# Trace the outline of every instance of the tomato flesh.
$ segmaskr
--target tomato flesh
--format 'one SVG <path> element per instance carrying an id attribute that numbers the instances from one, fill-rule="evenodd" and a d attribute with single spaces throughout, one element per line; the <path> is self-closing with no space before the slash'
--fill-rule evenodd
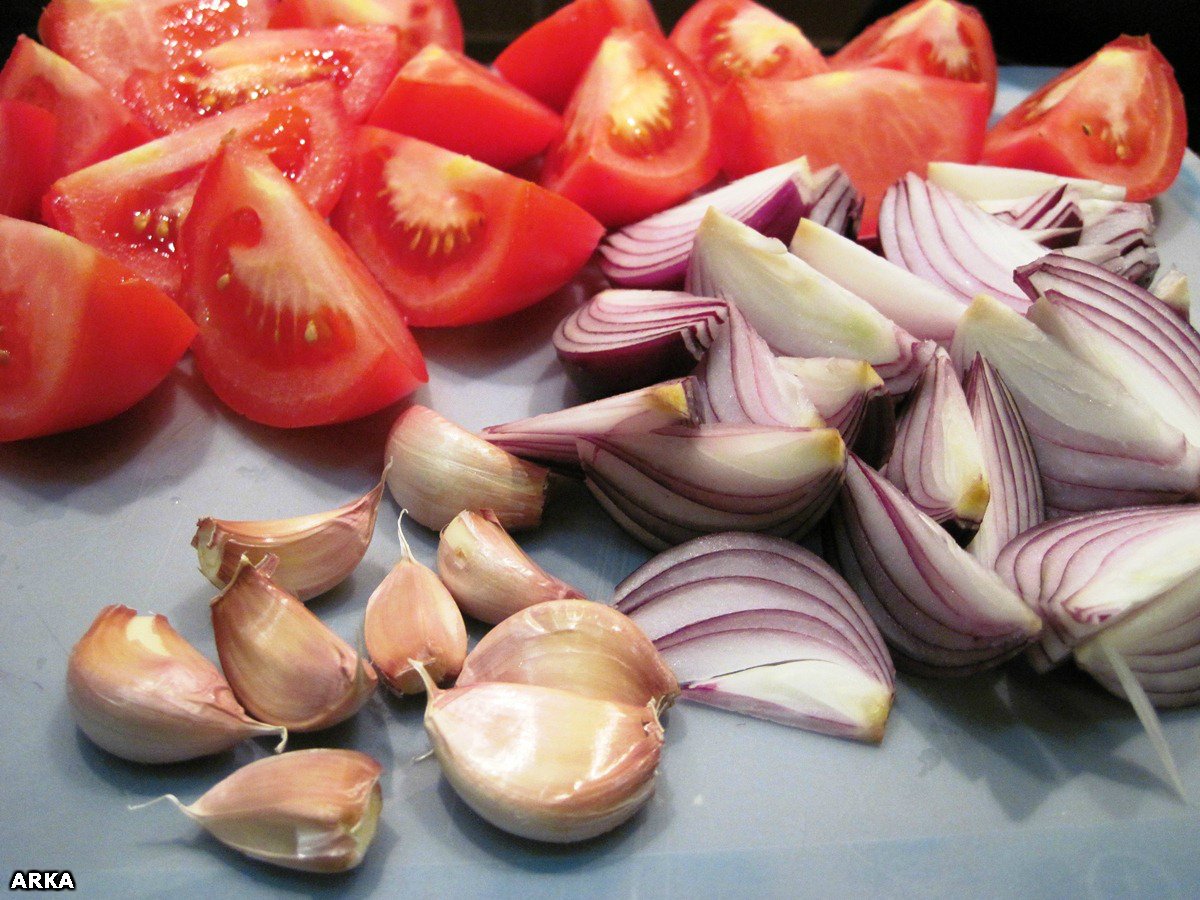
<path id="1" fill-rule="evenodd" d="M 270 21 L 271 28 L 319 28 L 341 25 L 363 26 L 374 25 L 390 26 L 396 30 L 400 39 L 402 61 L 407 60 L 426 45 L 432 43 L 459 52 L 464 50 L 464 35 L 460 16 L 454 0 L 281 0 Z"/>
<path id="2" fill-rule="evenodd" d="M 1148 38 L 1123 36 L 1042 87 L 1005 116 L 986 136 L 982 161 L 989 164 L 1035 169 L 1061 175 L 1088 178 L 1126 187 L 1129 200 L 1147 200 L 1171 186 L 1181 167 L 1187 139 L 1185 102 L 1170 65 Z"/>
<path id="3" fill-rule="evenodd" d="M 197 333 L 187 316 L 164 294 L 117 263 L 75 239 L 41 225 L 0 217 L 0 442 L 50 434 L 102 421 L 126 410 L 151 392 L 169 373 Z"/>
<path id="4" fill-rule="evenodd" d="M 577 205 L 530 182 L 511 176 L 470 158 L 389 131 L 367 127 L 360 130 L 350 181 L 331 220 L 414 326 L 462 325 L 496 318 L 532 305 L 569 281 L 588 260 L 603 234 L 603 227 Z"/>
<path id="5" fill-rule="evenodd" d="M 55 145 L 56 122 L 53 116 L 44 109 L 21 101 L 0 99 L 0 215 L 23 219 L 39 219 L 41 198 L 52 180 L 50 164 Z"/>
<path id="6" fill-rule="evenodd" d="M 194 352 L 202 375 L 218 396 L 235 411 L 257 422 L 282 427 L 303 427 L 344 421 L 374 412 L 408 394 L 428 378 L 422 356 L 404 322 L 362 264 L 265 155 L 232 145 L 223 149 L 204 174 L 180 239 L 185 263 L 184 291 L 200 330 Z"/>

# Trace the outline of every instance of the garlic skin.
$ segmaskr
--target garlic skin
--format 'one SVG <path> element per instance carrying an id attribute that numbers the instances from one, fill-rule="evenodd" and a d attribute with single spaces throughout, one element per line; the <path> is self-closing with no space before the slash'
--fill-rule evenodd
<path id="1" fill-rule="evenodd" d="M 224 587 L 232 577 L 243 554 L 256 564 L 268 554 L 274 554 L 280 560 L 273 576 L 275 582 L 301 600 L 306 601 L 340 584 L 361 561 L 371 541 L 386 479 L 385 475 L 373 489 L 358 499 L 330 511 L 291 518 L 266 521 L 230 521 L 206 517 L 199 520 L 192 544 L 197 551 L 201 572 L 218 588 Z"/>
<path id="2" fill-rule="evenodd" d="M 584 599 L 566 599 L 542 603 L 517 613 L 490 631 L 469 654 L 456 684 L 457 688 L 485 682 L 504 682 L 557 687 L 583 696 L 636 706 L 651 705 L 660 714 L 674 702 L 680 691 L 678 681 L 648 637 L 631 619 L 611 606 Z"/>
<path id="3" fill-rule="evenodd" d="M 356 751 L 313 748 L 262 759 L 238 769 L 188 806 L 170 794 L 165 797 L 222 843 L 250 857 L 290 869 L 328 873 L 347 871 L 360 863 L 375 835 L 382 802 L 379 780 L 382 766 L 371 757 Z"/>
<path id="4" fill-rule="evenodd" d="M 467 654 L 467 634 L 463 616 L 451 593 L 433 571 L 416 560 L 401 529 L 402 557 L 368 599 L 364 620 L 364 636 L 367 653 L 386 686 L 396 694 L 409 695 L 425 691 L 424 681 L 413 665 L 413 661 L 420 663 L 434 682 L 441 683 L 457 676 Z"/>
<path id="5" fill-rule="evenodd" d="M 373 669 L 360 658 L 359 654 L 294 597 L 270 580 L 273 557 L 255 567 L 244 557 L 228 586 L 211 603 L 212 619 L 220 663 L 238 699 L 257 717 L 298 732 L 314 731 L 333 726 L 355 714 L 375 690 L 378 680 Z"/>
<path id="6" fill-rule="evenodd" d="M 387 443 L 387 455 L 390 467 L 386 480 L 393 497 L 418 523 L 435 530 L 443 529 L 463 509 L 491 509 L 505 528 L 512 530 L 537 526 L 541 519 L 549 473 L 547 469 L 522 460 L 451 422 L 425 406 L 413 405 L 403 412 L 392 427 Z"/>
<path id="7" fill-rule="evenodd" d="M 547 601 L 569 598 L 583 599 L 584 595 L 572 586 L 548 574 L 526 555 L 489 511 L 482 513 L 463 510 L 441 532 L 437 556 L 438 571 L 442 580 L 464 613 L 482 622 L 496 624 L 525 608 Z"/>
<path id="8" fill-rule="evenodd" d="M 251 719 L 235 698 L 229 684 L 214 665 L 178 634 L 163 615 L 141 615 L 122 604 L 106 606 L 72 650 L 67 665 L 67 698 L 77 725 L 92 742 L 120 758 L 141 763 L 171 763 L 223 752 L 248 738 L 267 735 L 280 736 L 280 750 L 286 741 L 287 729 Z"/>
<path id="9" fill-rule="evenodd" d="M 559 844 L 584 840 L 611 830 L 633 816 L 652 795 L 664 734 L 652 706 L 637 707 L 582 696 L 554 688 L 523 684 L 481 683 L 439 692 L 432 684 L 424 722 L 443 772 L 460 797 L 485 820 L 512 835 Z"/>

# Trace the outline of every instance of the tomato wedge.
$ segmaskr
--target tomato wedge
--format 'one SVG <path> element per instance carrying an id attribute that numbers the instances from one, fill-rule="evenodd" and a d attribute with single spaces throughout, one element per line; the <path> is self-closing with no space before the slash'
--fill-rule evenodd
<path id="1" fill-rule="evenodd" d="M 671 206 L 711 180 L 719 170 L 710 100 L 692 63 L 664 39 L 644 32 L 617 30 L 604 40 L 565 114 L 565 135 L 548 150 L 540 183 L 574 201 L 609 226 L 625 225 Z"/>
<path id="2" fill-rule="evenodd" d="M 403 61 L 408 59 L 427 44 L 432 43 L 460 52 L 464 49 L 464 35 L 460 16 L 454 0 L 281 0 L 270 21 L 271 28 L 290 28 L 301 27 L 316 28 L 340 25 L 385 25 L 394 27 L 399 34 Z"/>
<path id="3" fill-rule="evenodd" d="M 58 180 L 43 202 L 46 221 L 113 256 L 173 296 L 178 293 L 180 270 L 175 248 L 179 224 L 187 214 L 204 166 L 231 135 L 234 142 L 261 148 L 297 186 L 303 196 L 322 213 L 332 208 L 344 183 L 349 159 L 345 135 L 350 126 L 330 84 L 313 84 L 242 107 L 214 119 L 154 141 Z"/>
<path id="4" fill-rule="evenodd" d="M 725 140 L 725 172 L 735 178 L 805 155 L 814 169 L 838 162 L 866 200 L 858 236 L 873 237 L 882 195 L 893 182 L 911 170 L 923 174 L 929 161 L 940 160 L 972 163 L 978 161 L 991 105 L 986 85 L 890 70 L 870 68 L 829 73 L 794 82 L 748 81 L 733 84 L 723 96 L 718 112 L 719 129 Z"/>
<path id="5" fill-rule="evenodd" d="M 649 0 L 574 0 L 517 37 L 495 60 L 494 67 L 508 81 L 559 113 L 564 110 L 602 42 L 616 28 L 640 30 L 662 37 L 661 27 Z"/>
<path id="6" fill-rule="evenodd" d="M 128 105 L 160 134 L 175 131 L 249 103 L 306 84 L 325 81 L 333 85 L 350 120 L 361 121 L 366 118 L 401 65 L 397 32 L 387 27 L 361 28 L 337 27 L 325 29 L 294 29 L 256 32 L 230 40 L 202 53 L 197 60 L 168 73 L 137 72 L 128 80 L 124 94 Z"/>
<path id="7" fill-rule="evenodd" d="M 45 45 L 69 60 L 119 97 L 127 78 L 137 69 L 167 71 L 191 61 L 202 51 L 243 33 L 266 26 L 274 6 L 274 0 L 51 0 L 38 22 L 39 35 Z"/>
<path id="8" fill-rule="evenodd" d="M 418 140 L 366 126 L 359 133 L 350 180 L 331 221 L 415 326 L 459 325 L 489 320 L 525 308 L 568 282 L 590 257 L 603 234 L 603 227 L 575 204 L 534 184 L 499 171 L 477 161 Z"/>
<path id="9" fill-rule="evenodd" d="M 39 218 L 41 197 L 51 182 L 50 166 L 55 144 L 55 118 L 44 109 L 21 101 L 0 99 L 0 215 L 35 220 Z"/>
<path id="10" fill-rule="evenodd" d="M 22 35 L 0 74 L 0 98 L 21 100 L 47 110 L 56 120 L 56 141 L 49 166 L 51 179 L 57 178 L 146 142 L 153 135 L 96 81 L 64 58 Z"/>
<path id="11" fill-rule="evenodd" d="M 344 421 L 374 412 L 408 394 L 428 378 L 421 353 L 400 315 L 353 253 L 262 153 L 231 145 L 223 149 L 204 174 L 180 238 L 185 268 L 184 291 L 200 329 L 194 352 L 201 373 L 214 392 L 235 411 L 256 422 L 281 427 L 303 427 Z"/>
<path id="12" fill-rule="evenodd" d="M 730 81 L 748 78 L 790 80 L 828 71 L 829 66 L 821 52 L 811 44 L 800 28 L 751 0 L 700 0 L 685 13 L 671 33 L 669 40 L 694 62 L 711 87 L 718 90 Z"/>
<path id="13" fill-rule="evenodd" d="M 983 151 L 983 163 L 1034 169 L 1055 174 L 1093 179 L 1126 187 L 1129 200 L 1147 200 L 1171 186 L 1181 167 L 1187 139 L 1186 114 L 1183 97 L 1171 66 L 1147 37 L 1122 36 L 1036 91 L 1001 120 L 987 136 Z"/>
<path id="14" fill-rule="evenodd" d="M 404 65 L 370 116 L 369 124 L 406 134 L 471 157 L 505 170 L 541 153 L 562 130 L 562 119 L 554 112 L 467 57 L 435 45 L 429 45 Z"/>
<path id="15" fill-rule="evenodd" d="M 168 374 L 194 338 L 197 329 L 179 307 L 155 287 L 78 240 L 41 225 L 0 217 L 0 442 L 50 434 L 102 421 L 128 409 L 152 391 Z"/>
<path id="16" fill-rule="evenodd" d="M 916 0 L 894 13 L 875 22 L 835 54 L 829 62 L 834 69 L 877 67 L 986 84 L 989 89 L 989 97 L 994 100 L 998 78 L 996 58 L 990 32 L 981 14 L 974 8 L 952 0 Z"/>

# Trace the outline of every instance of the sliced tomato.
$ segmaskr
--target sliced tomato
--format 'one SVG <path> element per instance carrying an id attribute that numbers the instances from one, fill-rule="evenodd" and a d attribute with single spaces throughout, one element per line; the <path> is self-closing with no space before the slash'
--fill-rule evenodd
<path id="1" fill-rule="evenodd" d="M 281 0 L 270 22 L 272 28 L 312 27 L 317 28 L 338 25 L 386 25 L 396 28 L 400 37 L 403 60 L 408 59 L 427 44 L 432 43 L 460 52 L 464 49 L 464 35 L 460 16 L 454 0 Z"/>
<path id="2" fill-rule="evenodd" d="M 797 26 L 751 0 L 700 0 L 685 13 L 671 33 L 669 40 L 694 62 L 712 88 L 719 89 L 731 81 L 749 78 L 791 80 L 828 71 L 828 62 Z"/>
<path id="3" fill-rule="evenodd" d="M 894 13 L 875 22 L 833 56 L 830 61 L 834 69 L 878 67 L 984 84 L 988 86 L 990 99 L 994 100 L 997 83 L 997 63 L 990 32 L 981 14 L 974 8 L 952 0 L 916 0 Z"/>
<path id="4" fill-rule="evenodd" d="M 534 184 L 499 171 L 480 162 L 412 138 L 365 126 L 359 135 L 349 184 L 331 220 L 414 326 L 460 325 L 493 319 L 527 307 L 567 283 L 591 255 L 603 234 L 603 227 L 575 204 Z"/>
<path id="5" fill-rule="evenodd" d="M 204 174 L 181 235 L 185 294 L 200 328 L 194 352 L 202 376 L 218 396 L 235 411 L 257 422 L 282 427 L 300 427 L 340 422 L 374 412 L 408 394 L 427 379 L 423 358 L 402 318 L 351 250 L 262 153 L 231 145 L 223 149 Z"/>
<path id="6" fill-rule="evenodd" d="M 136 72 L 125 85 L 126 103 L 160 133 L 168 133 L 266 97 L 306 84 L 326 81 L 335 87 L 349 118 L 359 123 L 366 118 L 398 70 L 401 62 L 398 35 L 388 27 L 335 28 L 259 31 L 233 39 L 204 52 L 195 61 L 170 72 Z"/>
<path id="7" fill-rule="evenodd" d="M 1147 200 L 1170 186 L 1180 170 L 1187 140 L 1186 114 L 1183 97 L 1171 66 L 1147 37 L 1122 36 L 1030 95 L 987 134 L 982 160 L 988 164 L 1035 169 L 1055 174 L 1093 179 L 1126 187 L 1130 200 Z"/>
<path id="8" fill-rule="evenodd" d="M 430 44 L 402 67 L 371 115 L 370 124 L 407 134 L 505 170 L 541 153 L 562 131 L 562 119 L 547 107 L 506 82 L 485 67 L 456 52 Z"/>
<path id="9" fill-rule="evenodd" d="M 0 97 L 25 101 L 48 111 L 57 122 L 56 140 L 49 166 L 52 180 L 144 143 L 152 134 L 97 82 L 64 58 L 22 35 L 0 74 Z"/>
<path id="10" fill-rule="evenodd" d="M 494 67 L 508 81 L 556 111 L 563 111 L 604 39 L 616 28 L 640 30 L 662 37 L 661 27 L 649 0 L 574 0 L 517 37 L 495 60 Z"/>
<path id="11" fill-rule="evenodd" d="M 0 217 L 0 442 L 50 434 L 102 421 L 123 412 L 150 393 L 168 374 L 190 344 L 197 330 L 187 316 L 163 293 L 116 262 L 71 237 L 41 225 Z"/>
<path id="12" fill-rule="evenodd" d="M 814 169 L 835 163 L 841 164 L 865 201 L 859 237 L 873 237 L 880 203 L 887 187 L 910 170 L 923 174 L 929 161 L 938 160 L 972 163 L 978 161 L 991 105 L 986 85 L 890 70 L 868 68 L 827 73 L 796 82 L 744 81 L 731 86 L 722 98 L 717 119 L 725 144 L 725 172 L 735 178 L 805 155 Z"/>
<path id="13" fill-rule="evenodd" d="M 119 97 L 127 78 L 137 69 L 166 71 L 188 63 L 205 50 L 245 32 L 266 27 L 276 0 L 50 0 L 37 25 L 44 44 L 79 67 Z"/>
<path id="14" fill-rule="evenodd" d="M 51 182 L 51 162 L 55 144 L 56 121 L 45 109 L 20 101 L 0 99 L 0 215 L 32 220 L 40 219 L 40 199 Z"/>
<path id="15" fill-rule="evenodd" d="M 548 150 L 540 183 L 581 205 L 609 227 L 635 221 L 671 206 L 711 180 L 719 169 L 710 100 L 692 63 L 664 39 L 644 32 L 617 30 L 604 40 L 565 114 L 565 135 Z"/>
<path id="16" fill-rule="evenodd" d="M 324 214 L 333 207 L 345 182 L 350 155 L 345 133 L 351 128 L 330 84 L 313 84 L 248 105 L 214 119 L 154 141 L 58 180 L 47 195 L 43 206 L 46 221 L 115 257 L 174 296 L 178 293 L 180 270 L 175 248 L 179 226 L 187 214 L 204 167 L 227 140 L 263 149 L 313 206 Z"/>

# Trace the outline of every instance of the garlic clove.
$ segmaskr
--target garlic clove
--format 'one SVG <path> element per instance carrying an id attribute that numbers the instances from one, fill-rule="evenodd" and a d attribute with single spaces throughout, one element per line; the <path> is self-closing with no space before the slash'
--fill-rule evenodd
<path id="1" fill-rule="evenodd" d="M 441 692 L 431 684 L 424 722 L 444 775 L 467 805 L 494 826 L 523 838 L 558 843 L 584 840 L 609 831 L 632 817 L 652 795 L 664 734 L 651 705 L 640 707 L 587 697 L 554 688 L 526 684 L 480 683 Z"/>
<path id="2" fill-rule="evenodd" d="M 201 572 L 219 589 L 228 583 L 244 554 L 255 564 L 270 553 L 278 557 L 278 568 L 272 577 L 278 585 L 304 601 L 331 589 L 344 580 L 362 560 L 371 540 L 387 474 L 376 487 L 358 499 L 330 511 L 291 518 L 267 521 L 229 521 L 207 517 L 199 520 L 191 545 L 197 550 Z"/>
<path id="3" fill-rule="evenodd" d="M 564 599 L 538 604 L 511 616 L 489 632 L 469 654 L 456 684 L 461 687 L 484 682 L 508 682 L 555 687 L 589 697 L 637 706 L 652 704 L 659 713 L 671 705 L 681 690 L 675 676 L 647 636 L 631 619 L 611 606 L 583 599 Z"/>
<path id="4" fill-rule="evenodd" d="M 210 604 L 220 663 L 238 699 L 257 717 L 299 732 L 315 731 L 335 725 L 355 714 L 376 689 L 377 676 L 355 651 L 301 603 L 269 578 L 270 557 L 257 567 L 244 557 L 226 588 Z"/>
<path id="5" fill-rule="evenodd" d="M 72 650 L 67 664 L 67 698 L 76 722 L 87 737 L 108 752 L 133 762 L 170 763 L 222 752 L 251 737 L 267 735 L 281 736 L 280 750 L 286 741 L 287 729 L 251 719 L 235 698 L 229 684 L 214 665 L 178 634 L 163 615 L 140 615 L 124 605 L 106 606 Z"/>
<path id="6" fill-rule="evenodd" d="M 375 834 L 382 803 L 379 763 L 362 752 L 333 749 L 310 749 L 261 759 L 237 770 L 188 806 L 169 794 L 166 798 L 221 842 L 245 855 L 290 869 L 329 873 L 347 870 L 359 865 Z"/>
<path id="7" fill-rule="evenodd" d="M 401 530 L 402 557 L 369 598 L 364 619 L 364 637 L 368 655 L 387 687 L 399 695 L 420 693 L 425 689 L 423 680 L 412 664 L 413 659 L 422 664 L 433 681 L 441 683 L 453 678 L 459 673 L 467 653 L 467 634 L 462 614 L 452 595 L 434 572 L 416 560 Z"/>
<path id="8" fill-rule="evenodd" d="M 496 624 L 518 611 L 542 602 L 567 598 L 583 599 L 583 594 L 568 584 L 548 574 L 527 556 L 497 521 L 477 512 L 462 511 L 441 531 L 438 552 L 438 573 L 463 612 L 482 622 Z"/>
<path id="9" fill-rule="evenodd" d="M 387 453 L 391 467 L 386 480 L 393 497 L 420 524 L 435 530 L 443 529 L 462 509 L 492 509 L 506 529 L 534 528 L 541 519 L 549 473 L 547 469 L 522 460 L 451 422 L 426 407 L 415 405 L 404 411 L 393 426 L 388 438 Z"/>

